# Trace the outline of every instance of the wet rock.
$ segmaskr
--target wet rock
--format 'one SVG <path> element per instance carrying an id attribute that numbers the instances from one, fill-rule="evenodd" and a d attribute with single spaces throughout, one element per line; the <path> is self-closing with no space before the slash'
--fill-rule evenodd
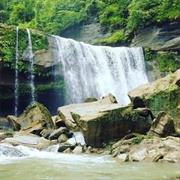
<path id="1" fill-rule="evenodd" d="M 69 148 L 72 150 L 76 147 L 75 146 L 70 144 L 71 143 L 64 142 L 66 143 L 62 143 L 59 145 L 58 152 L 63 152 Z"/>
<path id="2" fill-rule="evenodd" d="M 69 148 L 67 148 L 67 149 L 62 152 L 64 153 L 72 153 L 72 150 Z"/>
<path id="3" fill-rule="evenodd" d="M 50 140 L 57 139 L 58 139 L 61 134 L 64 134 L 68 136 L 70 132 L 69 131 L 66 127 L 60 127 L 60 128 L 53 131 L 49 137 Z"/>
<path id="4" fill-rule="evenodd" d="M 83 150 L 82 146 L 78 145 L 79 146 L 76 146 L 72 152 L 75 154 L 80 154 L 84 151 Z"/>
<path id="5" fill-rule="evenodd" d="M 116 160 L 116 161 L 120 162 L 124 162 L 128 161 L 128 155 L 125 153 L 117 155 Z"/>
<path id="6" fill-rule="evenodd" d="M 5 132 L 0 132 L 0 141 L 6 138 L 13 137 L 13 133 Z"/>
<path id="7" fill-rule="evenodd" d="M 59 144 L 60 143 L 67 142 L 68 138 L 68 136 L 64 134 L 61 134 L 58 139 Z"/>
<path id="8" fill-rule="evenodd" d="M 33 134 L 22 131 L 15 133 L 13 137 L 11 138 L 7 138 L 3 140 L 2 141 L 2 142 L 7 143 L 14 145 L 22 145 L 35 148 L 40 149 L 42 149 L 48 147 L 50 145 L 50 141 L 48 140 Z"/>
<path id="9" fill-rule="evenodd" d="M 7 119 L 9 123 L 13 129 L 15 131 L 19 131 L 21 129 L 21 125 L 17 122 L 17 117 L 13 116 L 14 115 L 10 115 L 6 117 L 8 118 Z"/>
<path id="10" fill-rule="evenodd" d="M 43 129 L 40 133 L 41 136 L 47 139 L 48 139 L 51 134 L 53 130 L 51 129 Z"/>
<path id="11" fill-rule="evenodd" d="M 73 132 L 72 137 L 67 140 L 69 141 L 66 141 L 73 145 L 79 144 L 83 146 L 87 145 L 86 144 L 84 139 L 84 135 L 80 132 Z"/>

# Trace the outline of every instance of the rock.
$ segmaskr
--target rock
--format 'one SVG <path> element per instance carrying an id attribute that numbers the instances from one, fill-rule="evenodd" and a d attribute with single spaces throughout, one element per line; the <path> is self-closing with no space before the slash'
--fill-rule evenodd
<path id="1" fill-rule="evenodd" d="M 13 137 L 13 133 L 5 132 L 0 132 L 0 141 L 4 139 L 9 137 Z"/>
<path id="2" fill-rule="evenodd" d="M 130 157 L 131 161 L 139 161 L 137 162 L 144 160 L 147 154 L 147 149 L 145 148 L 138 150 L 134 153 L 132 154 L 130 154 L 131 159 Z"/>
<path id="3" fill-rule="evenodd" d="M 21 129 L 21 125 L 17 122 L 17 117 L 13 116 L 14 115 L 10 115 L 6 117 L 8 118 L 7 119 L 9 123 L 13 129 L 15 131 L 19 131 Z"/>
<path id="4" fill-rule="evenodd" d="M 102 97 L 102 100 L 99 101 L 101 105 L 102 104 L 106 104 L 117 103 L 117 101 L 115 97 L 116 96 L 114 96 L 110 93 L 106 96 Z"/>
<path id="5" fill-rule="evenodd" d="M 179 163 L 180 161 L 180 155 L 178 154 L 180 150 L 179 139 L 180 138 L 169 136 L 166 138 L 162 138 L 154 137 L 153 139 L 149 139 L 149 137 L 146 137 L 143 139 L 138 143 L 134 143 L 133 138 L 131 139 L 125 140 L 121 140 L 114 144 L 111 151 L 112 156 L 116 158 L 117 160 L 119 154 L 125 154 L 128 156 L 128 160 L 131 161 L 141 161 L 160 162 L 175 162 Z M 126 146 L 126 150 L 124 147 L 124 152 L 121 152 L 121 147 L 122 149 L 125 144 Z"/>
<path id="6" fill-rule="evenodd" d="M 80 132 L 74 132 L 71 138 L 69 138 L 67 142 L 68 142 L 73 145 L 80 144 L 81 146 L 85 146 L 86 144 L 84 139 L 84 135 Z"/>
<path id="7" fill-rule="evenodd" d="M 143 106 L 149 108 L 154 116 L 157 117 L 157 116 L 160 111 L 164 111 L 165 112 L 174 119 L 175 127 L 177 132 L 180 132 L 180 102 L 178 97 L 180 97 L 180 88 L 179 84 L 180 80 L 180 69 L 174 73 L 170 74 L 163 78 L 159 79 L 158 80 L 148 84 L 142 85 L 129 92 L 129 96 L 132 102 L 133 102 L 134 108 L 143 107 Z"/>
<path id="8" fill-rule="evenodd" d="M 160 137 L 165 137 L 170 135 L 174 133 L 175 132 L 174 123 L 173 119 L 164 112 L 160 112 L 157 117 L 158 118 L 155 118 L 153 122 L 150 130 L 149 133 Z"/>
<path id="9" fill-rule="evenodd" d="M 50 135 L 52 132 L 52 130 L 50 129 L 43 129 L 40 133 L 41 136 L 47 139 L 48 139 Z"/>
<path id="10" fill-rule="evenodd" d="M 110 104 L 104 104 L 97 101 L 97 102 L 78 104 L 71 109 L 71 114 L 73 118 L 82 131 L 83 132 L 86 144 L 95 147 L 101 147 L 103 143 L 109 142 L 110 141 L 114 139 L 121 138 L 130 133 L 136 132 L 137 133 L 145 133 L 149 131 L 151 124 L 152 121 L 148 118 L 141 117 L 131 106 L 127 106 L 123 107 L 119 104 L 112 103 Z"/>
<path id="11" fill-rule="evenodd" d="M 82 146 L 76 146 L 72 152 L 75 154 L 80 154 L 84 151 L 83 150 Z"/>
<path id="12" fill-rule="evenodd" d="M 25 129 L 31 124 L 31 128 L 33 128 L 33 124 L 32 124 L 30 123 L 37 122 L 35 123 L 34 123 L 35 127 L 39 122 L 39 126 L 41 126 L 45 128 L 53 128 L 54 126 L 50 113 L 46 107 L 45 107 L 41 104 L 37 102 L 35 102 L 27 107 L 23 113 L 17 118 L 17 122 L 20 124 L 22 129 L 25 128 Z"/>
<path id="13" fill-rule="evenodd" d="M 63 152 L 69 148 L 72 150 L 76 147 L 75 146 L 70 144 L 66 142 L 64 143 L 62 143 L 59 145 L 58 152 Z"/>
<path id="14" fill-rule="evenodd" d="M 49 137 L 50 140 L 57 139 L 58 139 L 61 134 L 64 134 L 68 136 L 69 134 L 69 130 L 65 127 L 60 127 L 60 128 L 53 131 Z"/>
<path id="15" fill-rule="evenodd" d="M 71 109 L 77 106 L 76 104 L 72 104 L 74 105 L 69 105 L 61 107 L 58 108 L 57 113 L 58 111 L 58 116 L 62 119 L 64 123 L 69 130 L 78 130 L 78 128 L 71 115 L 70 112 Z"/>
<path id="16" fill-rule="evenodd" d="M 50 141 L 45 139 L 42 137 L 37 136 L 30 133 L 24 132 L 25 131 L 22 131 L 15 133 L 13 137 L 11 138 L 7 138 L 2 141 L 2 142 L 7 143 L 9 143 L 16 146 L 17 145 L 22 145 L 35 148 L 40 149 L 42 149 L 48 147 L 50 145 Z"/>
<path id="17" fill-rule="evenodd" d="M 60 143 L 67 142 L 68 138 L 68 136 L 64 134 L 61 134 L 58 138 L 58 142 Z"/>
<path id="18" fill-rule="evenodd" d="M 67 148 L 67 149 L 62 152 L 64 153 L 72 153 L 72 150 L 69 148 Z"/>
<path id="19" fill-rule="evenodd" d="M 34 64 L 36 64 L 45 68 L 51 67 L 52 65 L 52 59 L 51 61 L 52 57 L 52 52 L 50 50 L 46 50 L 42 49 L 43 50 L 37 50 L 34 55 Z"/>
<path id="20" fill-rule="evenodd" d="M 46 123 L 45 121 L 36 120 L 38 121 L 34 121 L 29 124 L 20 130 L 24 131 L 38 135 L 40 135 L 40 132 L 45 128 L 43 127 L 47 124 Z"/>
<path id="21" fill-rule="evenodd" d="M 62 119 L 58 119 L 55 121 L 55 125 L 58 127 L 66 127 L 66 126 L 63 120 Z"/>
<path id="22" fill-rule="evenodd" d="M 93 102 L 88 102 L 81 104 L 72 104 L 61 107 L 59 107 L 57 111 L 59 116 L 64 122 L 67 128 L 74 131 L 79 131 L 79 128 L 76 123 L 72 117 L 71 113 L 70 112 L 74 110 L 72 109 L 78 109 L 80 107 L 85 106 L 90 108 L 89 113 L 91 110 L 91 105 L 96 104 L 110 104 L 115 103 L 117 102 L 115 98 L 112 94 L 108 94 L 108 95 L 103 97 L 102 100 L 97 101 Z"/>
<path id="23" fill-rule="evenodd" d="M 179 29 L 179 21 L 178 19 L 167 23 L 161 27 L 156 26 L 152 26 L 145 28 L 141 30 L 137 33 L 132 41 L 131 47 L 132 46 L 136 46 L 149 47 L 153 50 L 159 51 L 162 50 L 179 50 L 180 46 L 179 39 L 180 30 Z"/>
<path id="24" fill-rule="evenodd" d="M 93 97 L 88 97 L 90 98 L 86 98 L 84 102 L 91 102 L 98 101 L 98 99 Z"/>
<path id="25" fill-rule="evenodd" d="M 117 155 L 116 161 L 120 162 L 124 162 L 128 161 L 128 155 L 125 153 Z"/>

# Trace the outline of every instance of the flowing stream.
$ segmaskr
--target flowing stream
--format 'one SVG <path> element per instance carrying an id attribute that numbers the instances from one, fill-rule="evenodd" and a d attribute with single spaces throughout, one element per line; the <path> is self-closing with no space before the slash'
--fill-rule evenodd
<path id="1" fill-rule="evenodd" d="M 71 39 L 68 39 L 57 36 L 52 36 L 53 40 L 51 41 L 54 43 L 53 47 L 56 48 L 57 53 L 55 53 L 54 61 L 56 61 L 61 64 L 61 69 L 62 67 L 66 86 L 66 99 L 67 103 L 76 103 L 83 102 L 86 98 L 91 97 L 101 98 L 107 94 L 112 93 L 120 104 L 125 105 L 130 102 L 128 95 L 127 95 L 129 91 L 138 86 L 144 83 L 148 83 L 144 62 L 143 52 L 141 47 L 135 47 L 131 48 L 125 47 L 115 47 L 95 46 L 75 41 Z"/>
<path id="2" fill-rule="evenodd" d="M 18 49 L 18 26 L 16 29 L 16 45 L 15 52 L 16 50 L 15 59 L 15 81 L 14 88 L 15 100 L 15 104 L 14 109 L 15 107 L 14 112 L 16 117 L 18 114 L 19 98 L 19 80 L 18 65 L 19 54 Z"/>
<path id="3" fill-rule="evenodd" d="M 110 155 L 100 155 L 84 154 L 78 155 L 72 154 L 56 153 L 57 145 L 48 148 L 41 151 L 36 149 L 20 146 L 13 147 L 20 152 L 25 155 L 18 157 L 14 154 L 15 150 L 8 153 L 8 150 L 3 148 L 11 145 L 1 144 L 0 153 L 0 180 L 14 180 L 18 179 L 23 180 L 45 180 L 77 180 L 75 179 L 84 180 L 103 180 L 105 179 L 110 180 L 114 179 L 115 180 L 160 180 L 175 179 L 175 177 L 180 177 L 180 164 L 166 163 L 135 162 L 119 163 L 114 160 Z"/>

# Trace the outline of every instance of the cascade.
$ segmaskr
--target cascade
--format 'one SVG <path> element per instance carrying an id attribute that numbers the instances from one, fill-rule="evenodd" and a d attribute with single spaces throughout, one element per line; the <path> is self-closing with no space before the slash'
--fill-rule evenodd
<path id="1" fill-rule="evenodd" d="M 58 61 L 61 65 L 63 69 L 63 72 L 66 85 L 66 103 L 75 103 L 84 102 L 85 98 L 92 97 L 101 98 L 107 94 L 112 93 L 120 104 L 125 105 L 130 102 L 128 95 L 127 95 L 129 91 L 138 86 L 149 81 L 148 80 L 146 73 L 143 54 L 143 51 L 141 47 L 134 47 L 130 48 L 126 47 L 117 47 L 95 46 L 87 44 L 70 39 L 63 38 L 58 36 L 51 36 L 53 40 L 52 40 L 56 45 L 57 56 L 54 61 Z"/>
<path id="2" fill-rule="evenodd" d="M 27 55 L 30 65 L 29 69 L 30 73 L 30 81 L 31 97 L 31 103 L 35 101 L 36 99 L 35 87 L 34 82 L 34 77 L 35 79 L 34 72 L 34 68 L 33 55 L 34 57 L 32 49 L 32 44 L 30 31 L 31 30 L 27 29 L 28 39 L 28 45 L 27 50 L 28 54 Z"/>
<path id="3" fill-rule="evenodd" d="M 18 115 L 18 111 L 19 99 L 19 81 L 18 66 L 18 60 L 19 56 L 18 52 L 19 54 L 18 49 L 18 26 L 16 29 L 16 40 L 15 55 L 15 82 L 14 86 L 15 102 L 15 107 L 14 112 L 16 117 Z"/>

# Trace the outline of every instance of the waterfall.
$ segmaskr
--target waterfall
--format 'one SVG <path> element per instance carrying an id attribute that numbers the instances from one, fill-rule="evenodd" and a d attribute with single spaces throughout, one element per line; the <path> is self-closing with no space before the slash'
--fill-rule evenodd
<path id="1" fill-rule="evenodd" d="M 68 39 L 56 36 L 52 36 L 53 41 L 56 45 L 57 56 L 55 60 L 62 65 L 64 77 L 66 85 L 66 103 L 76 103 L 83 102 L 86 98 L 91 97 L 101 98 L 107 94 L 112 93 L 120 104 L 125 105 L 129 103 L 130 101 L 128 96 L 128 92 L 139 85 L 149 82 L 148 81 L 146 74 L 145 66 L 144 62 L 143 51 L 141 47 L 135 47 L 131 48 L 125 47 L 117 47 L 95 46 L 87 44 L 70 39 Z"/>
<path id="2" fill-rule="evenodd" d="M 27 29 L 28 39 L 28 45 L 27 49 L 28 55 L 27 55 L 30 65 L 29 69 L 30 73 L 30 81 L 31 97 L 31 103 L 35 101 L 36 99 L 35 87 L 34 82 L 34 77 L 35 79 L 34 72 L 34 68 L 33 55 L 34 57 L 32 49 L 32 44 L 30 31 L 31 30 Z"/>
<path id="3" fill-rule="evenodd" d="M 16 29 L 16 42 L 15 53 L 16 51 L 15 58 L 15 82 L 14 86 L 15 102 L 15 107 L 14 111 L 16 117 L 18 114 L 19 98 L 19 80 L 18 65 L 19 54 L 18 49 L 18 26 Z"/>

